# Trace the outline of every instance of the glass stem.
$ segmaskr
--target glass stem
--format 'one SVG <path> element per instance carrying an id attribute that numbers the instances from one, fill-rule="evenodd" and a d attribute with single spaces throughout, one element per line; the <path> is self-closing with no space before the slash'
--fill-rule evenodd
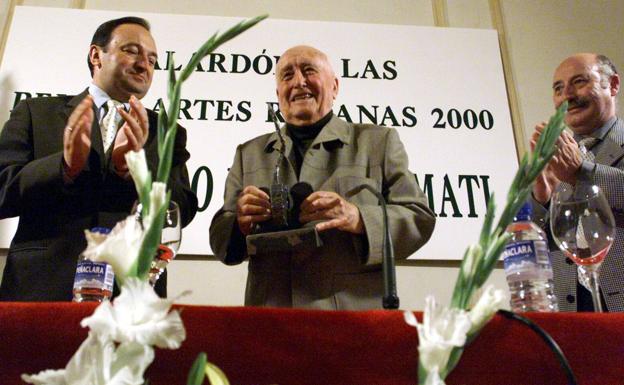
<path id="1" fill-rule="evenodd" d="M 599 283 L 599 276 L 597 268 L 589 268 L 589 283 L 591 288 L 591 292 L 594 309 L 595 312 L 603 312 L 602 306 L 600 298 Z"/>

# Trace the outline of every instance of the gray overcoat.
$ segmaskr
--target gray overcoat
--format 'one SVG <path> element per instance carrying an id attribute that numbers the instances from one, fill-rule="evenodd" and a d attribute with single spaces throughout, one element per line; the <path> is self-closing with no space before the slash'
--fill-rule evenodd
<path id="1" fill-rule="evenodd" d="M 293 167 L 293 143 L 282 127 L 285 138 L 286 167 L 282 167 L 285 183 L 291 186 L 300 181 L 308 182 L 315 191 L 333 191 L 345 197 L 359 208 L 365 227 L 365 237 L 333 229 L 320 234 L 324 245 L 312 251 L 291 250 L 287 252 L 258 254 L 249 259 L 245 304 L 259 306 L 299 307 L 325 309 L 363 309 L 380 308 L 383 289 L 381 268 L 383 227 L 381 207 L 373 193 L 364 190 L 348 198 L 350 190 L 367 183 L 382 192 L 388 203 L 389 224 L 396 258 L 404 260 L 428 240 L 434 228 L 435 216 L 427 205 L 426 197 L 416 183 L 414 176 L 408 169 L 408 157 L 395 129 L 372 125 L 350 124 L 334 116 L 314 140 L 304 157 L 298 179 Z M 210 227 L 210 241 L 214 254 L 226 264 L 237 264 L 248 258 L 243 235 L 239 231 L 236 219 L 236 203 L 239 194 L 245 186 L 266 187 L 270 185 L 280 146 L 277 134 L 272 132 L 238 146 L 233 163 L 226 180 L 224 205 L 215 216 Z"/>

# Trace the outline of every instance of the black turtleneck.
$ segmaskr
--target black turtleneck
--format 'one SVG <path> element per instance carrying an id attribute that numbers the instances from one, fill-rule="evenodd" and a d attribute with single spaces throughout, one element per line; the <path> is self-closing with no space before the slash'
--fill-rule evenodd
<path id="1" fill-rule="evenodd" d="M 330 121 L 333 116 L 333 111 L 331 111 L 318 121 L 311 125 L 301 126 L 297 126 L 286 122 L 286 127 L 288 135 L 291 137 L 294 146 L 295 164 L 294 164 L 296 173 L 298 178 L 300 173 L 303 157 L 314 140 L 326 124 Z"/>

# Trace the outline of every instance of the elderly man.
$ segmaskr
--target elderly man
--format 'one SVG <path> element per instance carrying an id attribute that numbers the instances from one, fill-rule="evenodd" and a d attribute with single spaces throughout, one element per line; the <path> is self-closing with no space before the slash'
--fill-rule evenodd
<path id="1" fill-rule="evenodd" d="M 75 96 L 41 98 L 25 100 L 14 109 L 0 136 L 0 218 L 19 216 L 19 225 L 9 251 L 0 290 L 0 299 L 15 301 L 63 301 L 72 299 L 72 288 L 78 255 L 85 247 L 84 230 L 94 227 L 112 227 L 129 213 L 137 195 L 124 158 L 125 153 L 145 148 L 149 168 L 155 173 L 157 166 L 157 114 L 145 109 L 140 101 L 150 88 L 157 52 L 147 21 L 133 16 L 104 22 L 96 31 L 89 49 L 88 64 L 93 79 L 87 90 Z M 184 226 L 190 222 L 197 210 L 197 200 L 190 188 L 185 163 L 190 156 L 185 148 L 186 132 L 180 128 L 177 135 L 169 187 L 172 192 L 172 199 L 180 205 Z M 162 281 L 156 289 L 160 295 L 166 295 L 166 282 Z"/>
<path id="2" fill-rule="evenodd" d="M 338 93 L 339 83 L 325 54 L 312 47 L 298 46 L 286 51 L 279 59 L 276 70 L 277 95 L 281 112 L 286 122 L 281 131 L 285 137 L 285 161 L 281 166 L 285 182 L 291 186 L 298 182 L 308 182 L 313 191 L 301 204 L 299 220 L 306 227 L 316 227 L 323 245 L 315 249 L 296 249 L 255 254 L 250 258 L 245 301 L 246 305 L 317 308 L 324 309 L 364 309 L 381 307 L 383 281 L 381 272 L 382 210 L 375 195 L 365 190 L 353 194 L 353 189 L 367 183 L 383 193 L 388 203 L 389 225 L 397 258 L 406 258 L 429 239 L 434 227 L 434 216 L 408 168 L 407 155 L 395 129 L 378 126 L 346 123 L 333 115 L 332 106 Z M 210 240 L 213 251 L 225 264 L 239 264 L 248 257 L 245 239 L 257 225 L 271 219 L 270 196 L 260 188 L 270 186 L 281 146 L 277 133 L 270 133 L 256 138 L 239 146 L 226 182 L 224 207 L 215 215 L 210 228 Z"/>
<path id="3" fill-rule="evenodd" d="M 537 179 L 533 191 L 537 215 L 545 218 L 552 194 L 565 183 L 572 186 L 583 183 L 590 183 L 599 186 L 605 194 L 615 216 L 617 225 L 615 241 L 601 268 L 601 300 L 603 308 L 610 311 L 624 311 L 624 227 L 624 122 L 616 116 L 616 99 L 620 84 L 620 78 L 612 62 L 606 56 L 588 53 L 582 53 L 567 58 L 556 69 L 553 82 L 553 101 L 557 107 L 566 100 L 570 104 L 564 120 L 573 133 L 563 132 L 557 143 L 558 150 L 545 171 Z M 555 291 L 559 301 L 559 309 L 565 311 L 590 311 L 594 309 L 590 293 L 577 279 L 577 269 L 573 261 L 558 251 L 554 251 L 551 256 L 554 271 Z M 545 124 L 537 125 L 531 141 L 534 145 Z"/>

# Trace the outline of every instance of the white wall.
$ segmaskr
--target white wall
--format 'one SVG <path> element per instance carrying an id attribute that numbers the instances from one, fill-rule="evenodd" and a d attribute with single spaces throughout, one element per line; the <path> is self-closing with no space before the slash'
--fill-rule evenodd
<path id="1" fill-rule="evenodd" d="M 613 59 L 622 74 L 624 67 L 624 52 L 621 48 L 621 40 L 624 35 L 624 0 L 447 0 L 445 16 L 449 27 L 492 28 L 491 4 L 500 3 L 513 80 L 518 94 L 520 119 L 523 123 L 524 141 L 529 137 L 534 124 L 549 117 L 552 112 L 551 92 L 552 72 L 560 61 L 574 52 L 593 51 L 605 54 Z M 24 5 L 65 7 L 82 6 L 87 9 L 116 10 L 186 14 L 200 14 L 230 16 L 252 16 L 266 12 L 275 18 L 434 26 L 433 0 L 263 0 L 180 0 L 176 1 L 156 0 L 11 0 L 0 4 L 0 32 L 12 3 Z M 212 260 L 177 260 L 171 265 L 169 290 L 172 295 L 192 288 L 193 294 L 184 298 L 181 302 L 222 305 L 242 305 L 246 266 L 229 267 Z M 448 301 L 457 272 L 457 262 L 410 261 L 408 265 L 398 266 L 399 291 L 403 308 L 422 309 L 425 295 L 431 293 L 443 301 Z M 506 287 L 502 269 L 496 269 L 490 280 L 498 287 Z M 4 258 L 0 253 L 0 268 L 4 263 Z M 620 106 L 624 99 L 620 94 Z"/>
<path id="2" fill-rule="evenodd" d="M 227 266 L 214 260 L 174 260 L 168 269 L 168 293 L 171 298 L 190 290 L 190 294 L 184 296 L 176 303 L 182 303 L 202 305 L 237 306 L 243 304 L 247 267 L 247 263 L 235 266 Z M 421 261 L 410 266 L 398 266 L 397 271 L 398 292 L 403 309 L 424 309 L 425 295 L 434 294 L 438 300 L 448 304 L 458 270 L 456 261 Z M 488 282 L 499 288 L 507 288 L 503 270 L 497 267 Z M 0 255 L 0 271 L 3 270 L 6 260 L 6 250 L 1 250 Z"/>
<path id="3" fill-rule="evenodd" d="M 526 132 L 529 136 L 535 124 L 547 118 L 551 113 L 551 98 L 552 74 L 557 65 L 565 58 L 577 52 L 596 52 L 604 54 L 613 60 L 620 74 L 624 74 L 624 51 L 620 42 L 624 35 L 624 1 L 614 0 L 573 1 L 569 0 L 503 0 L 502 4 L 513 66 L 513 70 Z M 624 92 L 620 92 L 618 103 L 620 107 L 624 106 Z"/>

